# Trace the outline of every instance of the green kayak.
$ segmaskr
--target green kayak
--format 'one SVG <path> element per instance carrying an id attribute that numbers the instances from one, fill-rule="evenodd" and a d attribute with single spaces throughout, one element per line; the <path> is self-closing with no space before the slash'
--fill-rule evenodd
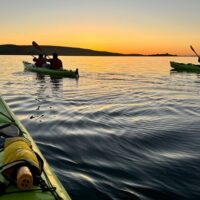
<path id="1" fill-rule="evenodd" d="M 56 70 L 50 69 L 46 67 L 37 67 L 33 64 L 25 61 L 23 61 L 24 67 L 25 70 L 38 73 L 40 74 L 49 75 L 55 77 L 63 77 L 74 78 L 78 79 L 79 78 L 79 74 L 78 69 L 74 70 Z"/>
<path id="2" fill-rule="evenodd" d="M 177 71 L 181 71 L 192 72 L 200 72 L 200 65 L 197 65 L 189 63 L 188 64 L 182 63 L 172 62 L 171 60 L 170 64 L 173 69 Z"/>
<path id="3" fill-rule="evenodd" d="M 68 194 L 50 167 L 33 140 L 29 133 L 15 116 L 8 106 L 6 104 L 2 97 L 0 97 L 0 161 L 1 167 L 0 180 L 0 199 L 3 200 L 52 200 L 56 199 L 71 200 Z M 26 167 L 30 167 L 29 173 L 34 172 L 30 175 L 34 175 L 36 171 L 32 171 L 33 169 L 34 162 L 30 162 L 32 158 L 38 158 L 37 161 L 42 163 L 40 166 L 40 173 L 33 177 L 35 182 L 28 190 L 24 190 L 24 188 L 19 188 L 16 179 L 19 175 L 19 166 L 22 170 L 22 165 Z M 19 158 L 22 153 L 30 158 L 26 161 Z M 12 149 L 17 149 L 21 152 L 20 156 L 16 151 L 11 154 Z M 29 144 L 27 148 L 29 148 L 29 152 L 27 149 L 22 149 L 24 148 L 22 144 L 28 144 Z M 21 181 L 22 187 L 27 187 L 24 184 L 24 179 L 18 179 Z M 14 159 L 14 161 L 8 164 L 4 163 L 8 161 Z M 16 166 L 18 171 L 15 172 L 10 170 L 16 170 Z M 22 175 L 27 175 L 24 170 Z M 11 180 L 7 179 L 8 173 Z M 12 144 L 21 144 L 21 146 Z M 19 156 L 17 159 L 15 155 Z"/>

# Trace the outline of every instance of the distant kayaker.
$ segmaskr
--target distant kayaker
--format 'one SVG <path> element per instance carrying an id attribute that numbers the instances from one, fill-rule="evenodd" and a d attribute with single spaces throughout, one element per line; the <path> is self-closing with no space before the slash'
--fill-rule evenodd
<path id="1" fill-rule="evenodd" d="M 42 67 L 46 64 L 46 60 L 43 55 L 44 54 L 39 54 L 37 59 L 35 56 L 33 59 L 34 63 L 35 61 L 35 66 L 38 67 Z"/>
<path id="2" fill-rule="evenodd" d="M 56 53 L 51 54 L 53 55 L 53 58 L 51 59 L 46 59 L 47 62 L 50 62 L 50 67 L 51 69 L 62 70 L 63 68 L 62 61 L 58 58 L 58 54 Z"/>

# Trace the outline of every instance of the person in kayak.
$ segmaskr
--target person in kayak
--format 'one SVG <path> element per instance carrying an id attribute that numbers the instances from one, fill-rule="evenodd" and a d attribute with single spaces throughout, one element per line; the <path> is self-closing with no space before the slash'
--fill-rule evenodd
<path id="1" fill-rule="evenodd" d="M 58 58 L 58 54 L 56 53 L 51 54 L 53 55 L 53 58 L 51 59 L 46 59 L 46 61 L 50 63 L 50 68 L 53 69 L 58 70 L 62 70 L 63 68 L 62 61 Z"/>
<path id="2" fill-rule="evenodd" d="M 39 54 L 37 59 L 35 56 L 33 59 L 34 63 L 35 61 L 35 66 L 38 67 L 44 67 L 42 66 L 46 65 L 46 60 L 43 55 L 44 54 Z"/>

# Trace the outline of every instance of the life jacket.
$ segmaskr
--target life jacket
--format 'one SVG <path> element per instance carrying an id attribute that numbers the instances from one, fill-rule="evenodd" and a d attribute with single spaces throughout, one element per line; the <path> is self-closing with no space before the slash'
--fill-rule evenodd
<path id="1" fill-rule="evenodd" d="M 58 59 L 51 59 L 50 61 L 50 65 L 51 69 L 57 69 L 58 70 L 63 68 L 62 61 L 61 60 L 57 58 Z"/>
<path id="2" fill-rule="evenodd" d="M 36 62 L 35 63 L 36 67 L 41 67 L 47 62 L 43 59 L 35 58 L 32 60 Z"/>

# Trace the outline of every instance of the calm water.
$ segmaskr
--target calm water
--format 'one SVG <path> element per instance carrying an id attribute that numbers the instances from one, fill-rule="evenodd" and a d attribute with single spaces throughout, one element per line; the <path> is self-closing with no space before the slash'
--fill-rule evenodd
<path id="1" fill-rule="evenodd" d="M 73 68 L 78 67 L 80 71 L 80 79 L 77 81 L 73 79 L 52 79 L 47 76 L 42 77 L 30 72 L 23 72 L 22 60 L 31 60 L 31 58 L 23 56 L 0 56 L 0 67 L 1 71 L 0 82 L 0 89 L 1 93 L 17 116 L 31 133 L 39 147 L 69 193 L 73 200 L 178 200 L 195 200 L 200 199 L 200 89 L 200 74 L 174 73 L 170 72 L 169 60 L 174 60 L 182 62 L 196 62 L 196 58 L 129 57 L 62 57 L 64 63 L 67 68 Z"/>

